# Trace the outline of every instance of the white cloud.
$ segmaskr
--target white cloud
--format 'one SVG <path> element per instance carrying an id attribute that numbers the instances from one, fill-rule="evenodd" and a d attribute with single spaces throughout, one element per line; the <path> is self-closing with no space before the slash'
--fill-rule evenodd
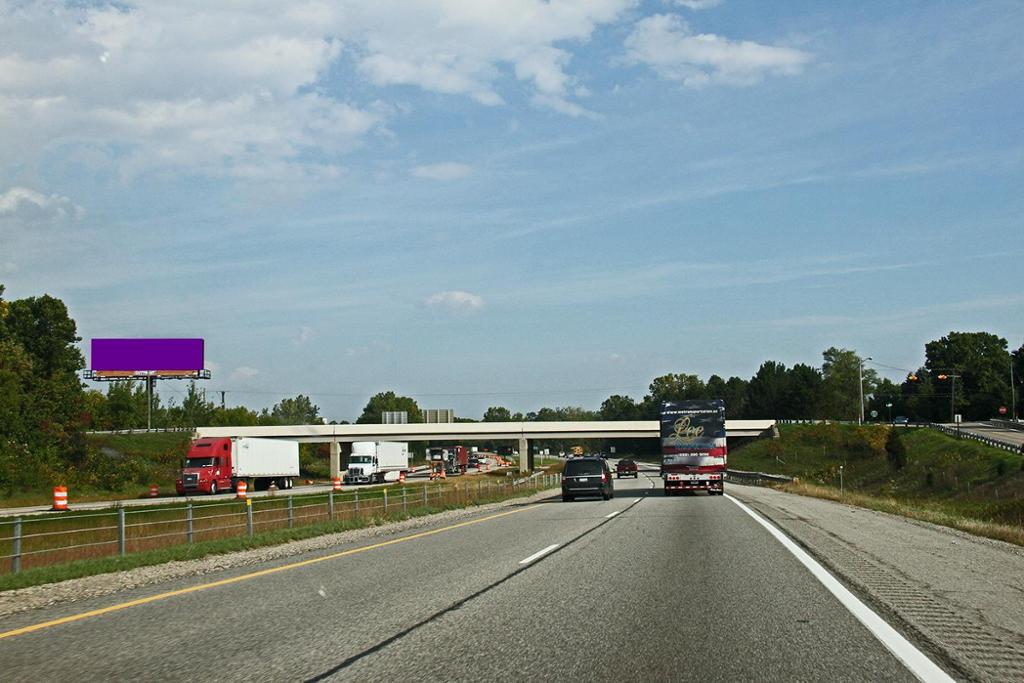
<path id="1" fill-rule="evenodd" d="M 671 0 L 674 4 L 696 11 L 712 8 L 721 4 L 721 0 Z"/>
<path id="2" fill-rule="evenodd" d="M 84 209 L 73 202 L 69 198 L 54 194 L 48 195 L 23 187 L 14 187 L 0 195 L 0 218 L 7 218 L 26 223 L 51 223 L 66 219 L 79 219 L 85 214 Z"/>
<path id="3" fill-rule="evenodd" d="M 470 175 L 473 171 L 473 167 L 466 164 L 454 162 L 443 162 L 441 163 L 415 166 L 412 170 L 412 174 L 417 177 L 431 180 L 446 181 L 460 179 Z"/>
<path id="4" fill-rule="evenodd" d="M 297 345 L 302 345 L 313 339 L 316 335 L 314 330 L 310 327 L 305 325 L 300 327 L 298 334 L 291 340 Z"/>
<path id="5" fill-rule="evenodd" d="M 228 382 L 246 382 L 256 377 L 260 373 L 257 369 L 247 366 L 241 366 L 233 370 L 229 376 Z"/>
<path id="6" fill-rule="evenodd" d="M 444 291 L 436 293 L 427 298 L 425 302 L 428 306 L 448 309 L 453 312 L 466 313 L 478 311 L 484 307 L 484 300 L 482 296 L 464 291 L 457 290 L 451 291 Z"/>
<path id="7" fill-rule="evenodd" d="M 590 114 L 571 100 L 579 84 L 569 70 L 572 47 L 587 42 L 598 27 L 618 19 L 636 0 L 473 0 L 409 0 L 400 4 L 366 0 L 344 2 L 253 0 L 242 11 L 235 2 L 139 0 L 128 3 L 66 3 L 53 0 L 0 4 L 0 158 L 31 163 L 58 149 L 112 169 L 128 180 L 139 174 L 168 171 L 256 180 L 333 180 L 341 175 L 340 158 L 374 131 L 383 134 L 389 108 L 353 101 L 345 83 L 329 76 L 336 65 L 351 61 L 362 76 L 377 86 L 408 85 L 435 92 L 469 97 L 484 105 L 499 105 L 505 100 L 496 87 L 511 72 L 535 104 L 576 116 Z"/>
<path id="8" fill-rule="evenodd" d="M 627 63 L 646 65 L 655 70 L 661 77 L 695 87 L 716 83 L 735 85 L 749 85 L 759 82 L 767 75 L 797 75 L 814 58 L 809 53 L 792 48 L 766 45 L 749 41 L 738 41 L 711 34 L 694 34 L 687 23 L 677 15 L 658 14 L 639 20 L 625 42 Z"/>

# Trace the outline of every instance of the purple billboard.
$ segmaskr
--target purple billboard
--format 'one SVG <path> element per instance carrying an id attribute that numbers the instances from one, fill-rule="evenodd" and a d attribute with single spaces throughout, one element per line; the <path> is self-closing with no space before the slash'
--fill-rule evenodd
<path id="1" fill-rule="evenodd" d="M 91 339 L 91 369 L 95 372 L 109 372 L 198 371 L 204 368 L 204 339 Z"/>

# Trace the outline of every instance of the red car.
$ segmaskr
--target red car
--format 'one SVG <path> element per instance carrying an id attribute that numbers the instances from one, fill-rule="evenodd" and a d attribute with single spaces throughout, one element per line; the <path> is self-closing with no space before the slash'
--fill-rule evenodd
<path id="1" fill-rule="evenodd" d="M 636 462 L 630 459 L 620 459 L 616 466 L 616 474 L 617 478 L 621 478 L 625 476 L 631 476 L 638 479 L 638 468 Z"/>

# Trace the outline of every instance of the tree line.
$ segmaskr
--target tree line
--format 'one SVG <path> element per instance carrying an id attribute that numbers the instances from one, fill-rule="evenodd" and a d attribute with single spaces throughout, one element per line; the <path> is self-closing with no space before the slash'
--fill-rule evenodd
<path id="1" fill-rule="evenodd" d="M 1024 384 L 1024 344 L 1011 353 L 1007 340 L 987 332 L 953 332 L 924 346 L 925 363 L 897 383 L 879 376 L 876 362 L 869 362 L 854 350 L 834 347 L 823 351 L 820 364 L 799 363 L 791 367 L 774 360 L 764 361 L 752 377 L 701 377 L 683 372 L 654 377 L 642 399 L 612 394 L 595 409 L 573 406 L 545 407 L 529 412 L 515 412 L 501 405 L 490 406 L 479 419 L 486 421 L 632 420 L 657 418 L 662 400 L 723 398 L 729 418 L 825 419 L 856 420 L 860 412 L 858 384 L 862 376 L 866 413 L 876 412 L 879 420 L 902 415 L 914 420 L 949 421 L 954 411 L 968 420 L 993 418 L 1010 403 L 1010 366 L 1018 396 Z M 268 409 L 216 405 L 196 383 L 190 382 L 180 402 L 154 395 L 150 406 L 143 382 L 121 381 L 109 383 L 104 390 L 87 389 L 79 375 L 85 364 L 75 323 L 62 300 L 46 295 L 10 301 L 3 299 L 4 287 L 0 284 L 0 487 L 16 487 L 18 482 L 59 480 L 67 472 L 96 466 L 83 434 L 88 430 L 144 429 L 149 414 L 155 428 L 230 425 L 323 424 L 320 408 L 306 394 L 283 399 Z M 385 391 L 370 397 L 356 423 L 377 423 L 385 410 L 405 410 L 411 422 L 422 422 L 422 412 L 414 398 Z"/>

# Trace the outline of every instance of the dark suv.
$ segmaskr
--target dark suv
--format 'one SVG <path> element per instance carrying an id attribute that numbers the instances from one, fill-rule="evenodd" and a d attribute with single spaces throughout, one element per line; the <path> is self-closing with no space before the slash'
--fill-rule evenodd
<path id="1" fill-rule="evenodd" d="M 611 499 L 614 495 L 613 480 L 609 466 L 605 460 L 597 457 L 585 457 L 571 459 L 565 463 L 562 481 L 562 500 L 568 502 L 579 496 L 600 496 L 607 500 Z"/>

